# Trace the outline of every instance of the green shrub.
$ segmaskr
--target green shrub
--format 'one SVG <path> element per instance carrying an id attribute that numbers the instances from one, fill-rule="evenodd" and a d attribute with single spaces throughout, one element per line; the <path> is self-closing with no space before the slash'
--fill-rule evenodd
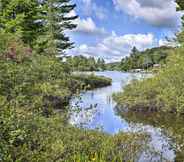
<path id="1" fill-rule="evenodd" d="M 99 88 L 111 85 L 112 81 L 111 79 L 103 76 L 96 76 L 93 74 L 87 75 L 89 74 L 75 74 L 74 77 L 75 78 L 78 80 L 80 80 L 83 84 L 85 87 L 86 85 L 88 86 L 84 88 L 90 89 Z"/>
<path id="2" fill-rule="evenodd" d="M 173 112 L 183 114 L 184 112 L 184 62 L 184 58 L 183 54 L 184 50 L 183 48 L 179 48 L 174 51 L 168 58 L 166 67 L 162 68 L 154 77 L 146 79 L 142 81 L 135 81 L 130 84 L 125 88 L 123 92 L 114 95 L 115 100 L 117 101 L 119 105 L 123 105 L 127 107 L 131 110 L 138 111 L 156 111 L 154 110 L 160 111 Z"/>
<path id="3" fill-rule="evenodd" d="M 146 147 L 147 136 L 143 134 L 137 134 L 121 133 L 117 135 L 113 136 L 101 133 L 97 131 L 92 131 L 75 128 L 65 123 L 62 115 L 52 115 L 52 117 L 46 118 L 41 115 L 24 111 L 21 109 L 13 109 L 6 106 L 0 108 L 0 139 L 0 161 L 4 161 L 9 162 L 17 161 L 24 162 L 24 161 L 31 162 L 42 162 L 67 161 L 69 162 L 76 161 L 82 162 L 86 161 L 105 162 L 118 161 L 120 162 L 124 160 L 128 161 L 135 161 L 139 155 Z"/>

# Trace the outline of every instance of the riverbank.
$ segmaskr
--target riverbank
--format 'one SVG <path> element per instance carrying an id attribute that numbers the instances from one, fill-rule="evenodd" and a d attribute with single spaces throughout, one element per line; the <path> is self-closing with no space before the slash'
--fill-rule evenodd
<path id="1" fill-rule="evenodd" d="M 116 101 L 122 108 L 125 107 L 129 109 L 129 110 L 138 111 L 148 112 L 151 111 L 158 111 L 162 113 L 167 112 L 182 114 L 184 113 L 184 108 L 183 104 L 184 98 L 184 83 L 183 85 L 184 77 L 184 58 L 182 54 L 183 54 L 184 48 L 179 48 L 181 49 L 175 49 L 175 51 L 169 55 L 166 66 L 165 67 L 160 69 L 158 73 L 153 76 L 155 77 L 150 78 L 140 81 L 134 81 L 132 82 L 124 88 L 123 92 L 114 95 L 115 102 Z"/>
<path id="2" fill-rule="evenodd" d="M 183 128 L 184 116 L 177 115 L 173 115 L 172 113 L 149 112 L 144 113 L 140 112 L 134 112 L 126 111 L 128 112 L 123 111 L 123 113 L 121 108 L 117 106 L 116 108 L 117 114 L 127 121 L 132 123 L 133 124 L 148 126 L 151 126 L 158 129 L 159 130 L 161 130 L 163 134 L 163 137 L 165 134 L 165 138 L 168 138 L 169 143 L 164 143 L 162 138 L 159 138 L 157 142 L 156 140 L 155 143 L 159 144 L 157 143 L 163 142 L 164 144 L 163 143 L 162 149 L 165 150 L 169 149 L 167 153 L 169 158 L 173 158 L 174 159 L 169 161 L 183 161 L 184 157 L 184 144 L 183 146 L 184 140 L 184 130 Z M 175 152 L 174 156 L 172 153 L 168 154 L 169 150 L 173 150 Z M 160 142 L 158 142 L 159 140 L 160 139 Z"/>
<path id="3" fill-rule="evenodd" d="M 49 100 L 54 103 L 53 104 L 56 110 L 57 109 L 62 109 L 62 107 L 64 107 L 68 106 L 71 98 L 75 95 L 78 95 L 75 93 L 79 93 L 81 91 L 90 90 L 98 88 L 100 88 L 111 85 L 112 84 L 112 80 L 109 78 L 102 76 L 96 76 L 92 74 L 88 75 L 89 74 L 79 74 L 81 75 L 75 74 L 76 75 L 67 76 L 71 78 L 70 82 L 68 82 L 68 86 L 69 88 L 67 93 L 64 93 L 63 92 L 63 96 L 58 99 L 57 97 L 51 96 L 46 99 Z M 64 90 L 62 91 L 64 92 Z"/>
<path id="4" fill-rule="evenodd" d="M 73 77 L 76 79 L 81 81 L 82 89 L 91 90 L 96 88 L 100 88 L 111 85 L 112 83 L 112 79 L 107 77 L 101 76 L 96 76 L 96 75 L 92 73 L 90 74 L 81 73 L 79 74 L 73 74 Z"/>

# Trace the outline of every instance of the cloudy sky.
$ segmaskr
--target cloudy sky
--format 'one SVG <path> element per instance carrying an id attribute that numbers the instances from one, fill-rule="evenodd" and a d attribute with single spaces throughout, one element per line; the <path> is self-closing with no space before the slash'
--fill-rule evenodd
<path id="1" fill-rule="evenodd" d="M 75 11 L 71 12 L 70 15 L 79 15 L 79 18 L 74 22 L 79 25 L 76 29 L 68 33 L 71 38 L 71 40 L 75 42 L 75 48 L 68 51 L 68 55 L 83 55 L 89 57 L 89 56 L 100 57 L 104 58 L 106 61 L 111 62 L 118 61 L 129 54 L 133 46 L 136 46 L 139 50 L 143 50 L 149 48 L 166 44 L 165 37 L 173 37 L 174 33 L 179 30 L 180 25 L 181 21 L 181 13 L 176 12 L 176 5 L 173 0 L 74 0 L 72 1 L 78 5 Z"/>

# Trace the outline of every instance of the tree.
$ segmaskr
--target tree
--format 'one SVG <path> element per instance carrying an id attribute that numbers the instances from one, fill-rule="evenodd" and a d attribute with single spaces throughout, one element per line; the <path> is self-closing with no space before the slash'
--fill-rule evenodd
<path id="1" fill-rule="evenodd" d="M 66 30 L 71 30 L 77 27 L 76 26 L 73 22 L 77 17 L 78 16 L 69 16 L 69 14 L 76 6 L 75 4 L 71 4 L 70 1 L 71 0 L 45 0 L 43 4 L 43 8 L 45 8 L 45 12 L 48 13 L 45 15 L 46 29 L 46 33 L 47 37 L 46 44 L 47 53 L 55 55 L 59 55 L 63 54 L 65 50 L 72 47 L 73 45 L 74 44 L 70 42 L 69 37 L 66 36 L 64 32 Z"/>
<path id="2" fill-rule="evenodd" d="M 131 51 L 131 55 L 134 56 L 139 53 L 138 49 L 134 46 Z"/>
<path id="3" fill-rule="evenodd" d="M 178 10 L 184 10 L 184 1 L 182 0 L 176 0 L 176 3 L 179 5 Z"/>
<path id="4" fill-rule="evenodd" d="M 98 58 L 97 63 L 98 66 L 100 70 L 105 70 L 105 60 L 102 58 Z"/>
<path id="5" fill-rule="evenodd" d="M 41 21 L 38 21 L 42 18 L 40 17 L 41 9 L 41 8 L 39 4 L 39 1 L 35 0 L 0 0 L 0 29 L 3 30 L 8 33 L 15 33 L 19 35 L 24 42 L 24 43 L 29 44 L 32 48 L 35 43 L 37 38 L 43 31 L 44 26 L 43 25 Z"/>
<path id="6" fill-rule="evenodd" d="M 184 42 L 183 44 L 184 40 L 184 30 L 182 29 L 182 31 L 176 34 L 177 39 L 175 40 L 182 46 L 184 46 Z M 182 10 L 180 11 L 184 10 L 184 1 L 182 0 L 176 0 L 176 2 L 178 5 L 177 11 L 178 9 L 179 11 Z M 183 22 L 184 18 L 184 15 L 182 18 L 182 28 L 184 27 L 184 20 Z"/>
<path id="7" fill-rule="evenodd" d="M 55 55 L 58 54 L 63 54 L 65 49 L 71 48 L 73 44 L 69 39 L 64 33 L 65 30 L 71 30 L 77 26 L 72 22 L 78 17 L 76 16 L 69 16 L 69 13 L 77 6 L 74 4 L 70 4 L 70 0 L 11 0 L 0 0 L 0 29 L 8 33 L 15 33 L 20 36 L 23 41 L 31 47 L 37 49 L 38 52 L 44 52 Z"/>

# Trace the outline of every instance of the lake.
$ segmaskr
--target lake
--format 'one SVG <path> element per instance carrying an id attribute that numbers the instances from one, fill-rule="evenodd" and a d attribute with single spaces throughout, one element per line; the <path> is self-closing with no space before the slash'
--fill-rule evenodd
<path id="1" fill-rule="evenodd" d="M 113 102 L 112 95 L 113 93 L 121 91 L 131 80 L 136 79 L 142 79 L 148 76 L 150 74 L 134 73 L 126 73 L 115 71 L 107 71 L 103 72 L 95 72 L 96 75 L 100 76 L 104 76 L 108 77 L 112 79 L 112 85 L 107 87 L 97 89 L 83 92 L 79 96 L 72 99 L 70 105 L 74 108 L 70 117 L 70 123 L 77 126 L 84 127 L 88 129 L 100 129 L 100 130 L 110 134 L 115 134 L 121 131 L 124 132 L 145 132 L 150 136 L 149 145 L 153 149 L 160 154 L 153 157 L 148 153 L 143 153 L 140 158 L 138 162 L 164 161 L 172 162 L 178 160 L 183 159 L 184 141 L 183 139 L 184 133 L 183 127 L 184 119 L 180 117 L 174 117 L 170 114 L 161 116 L 160 114 L 144 114 L 142 115 L 134 113 L 129 113 L 123 114 L 119 112 L 118 106 L 114 100 Z M 179 135 L 179 137 L 176 136 Z"/>

